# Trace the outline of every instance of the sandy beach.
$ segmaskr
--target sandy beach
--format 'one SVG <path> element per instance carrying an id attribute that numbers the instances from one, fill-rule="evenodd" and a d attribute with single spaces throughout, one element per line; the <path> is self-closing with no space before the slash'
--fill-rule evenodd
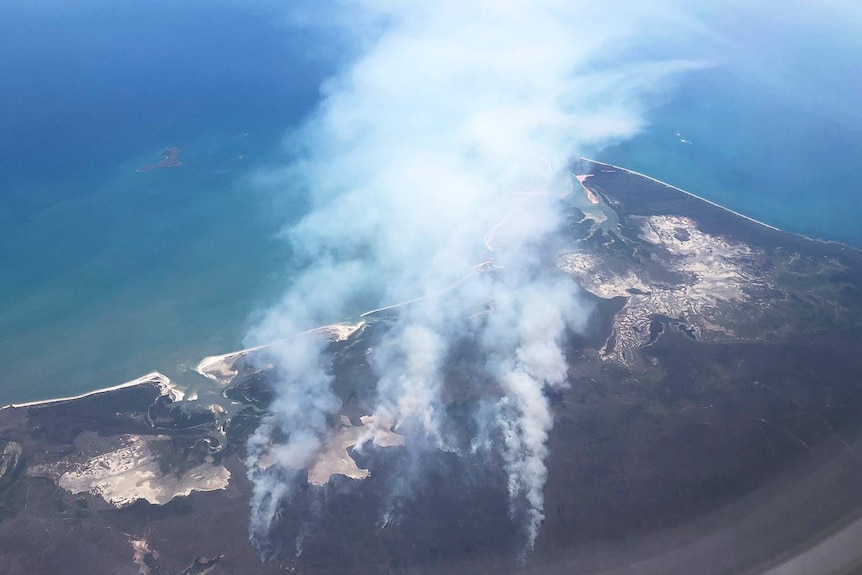
<path id="1" fill-rule="evenodd" d="M 251 353 L 268 348 L 272 344 L 267 344 L 231 352 L 226 354 L 206 357 L 199 362 L 193 371 L 221 385 L 226 385 L 239 373 L 235 367 L 236 363 Z M 330 324 L 311 329 L 297 334 L 292 337 L 299 337 L 315 333 L 325 333 L 331 341 L 343 341 L 365 325 L 365 321 L 354 324 L 342 323 Z"/>
<path id="2" fill-rule="evenodd" d="M 266 345 L 263 345 L 232 352 L 226 354 L 206 357 L 200 361 L 193 371 L 211 380 L 223 385 L 229 382 L 238 373 L 234 366 L 238 361 L 250 353 L 266 348 Z"/>
<path id="3" fill-rule="evenodd" d="M 671 188 L 677 191 L 726 211 L 732 214 L 752 222 L 773 230 L 782 231 L 778 228 L 735 211 L 692 193 L 650 176 L 619 166 L 583 157 L 580 157 L 581 160 L 595 164 L 617 169 L 631 174 L 636 175 L 660 184 Z"/>
<path id="4" fill-rule="evenodd" d="M 21 403 L 16 403 L 5 405 L 0 409 L 13 408 L 21 408 L 39 406 L 68 401 L 76 400 L 96 395 L 149 383 L 156 383 L 161 388 L 162 394 L 170 397 L 174 401 L 181 401 L 185 394 L 180 390 L 173 386 L 169 378 L 161 373 L 154 371 L 134 380 L 123 383 L 117 385 L 88 392 L 80 395 L 36 401 Z"/>

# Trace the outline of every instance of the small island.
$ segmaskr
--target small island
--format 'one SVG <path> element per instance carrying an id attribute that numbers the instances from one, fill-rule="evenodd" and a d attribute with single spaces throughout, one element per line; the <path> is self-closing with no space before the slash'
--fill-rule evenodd
<path id="1" fill-rule="evenodd" d="M 138 172 L 143 172 L 161 168 L 167 168 L 178 167 L 182 163 L 179 158 L 180 153 L 180 149 L 176 147 L 169 147 L 162 151 L 163 160 L 157 163 L 143 166 L 135 170 Z"/>

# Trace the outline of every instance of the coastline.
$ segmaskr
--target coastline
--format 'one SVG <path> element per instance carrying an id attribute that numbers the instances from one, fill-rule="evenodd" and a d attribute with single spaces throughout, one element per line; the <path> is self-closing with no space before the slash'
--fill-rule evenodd
<path id="1" fill-rule="evenodd" d="M 184 398 L 184 393 L 173 386 L 169 378 L 156 370 L 133 380 L 113 386 L 99 389 L 74 396 L 64 397 L 20 403 L 11 403 L 0 407 L 0 410 L 11 408 L 18 408 L 35 407 L 64 402 L 77 400 L 93 396 L 150 383 L 156 383 L 160 388 L 163 395 L 169 395 L 175 401 L 180 401 Z"/>
<path id="2" fill-rule="evenodd" d="M 3 405 L 0 409 L 33 407 L 81 399 L 92 396 L 148 383 L 157 383 L 162 390 L 162 395 L 170 395 L 174 401 L 181 401 L 185 396 L 184 392 L 174 387 L 168 377 L 156 370 L 139 378 L 120 384 L 83 393 L 79 395 Z M 239 350 L 223 354 L 204 357 L 192 370 L 198 374 L 220 385 L 224 385 L 236 375 L 235 364 L 249 354 L 270 347 L 271 343 Z M 783 231 L 776 227 L 750 217 L 678 187 L 648 175 L 617 165 L 580 156 L 580 160 L 597 165 L 615 169 L 644 178 L 670 188 L 756 224 L 775 231 Z M 364 312 L 358 317 L 365 318 L 374 314 L 420 301 L 428 297 L 437 296 L 459 285 L 478 271 L 491 264 L 491 259 L 476 266 L 470 273 L 439 292 L 382 307 Z M 344 340 L 366 323 L 362 321 L 357 325 L 339 323 L 322 326 L 297 334 L 299 336 L 322 331 L 327 332 L 330 338 L 336 341 Z M 511 211 L 483 238 L 487 247 L 493 252 L 491 244 L 494 231 L 512 215 Z M 589 195 L 590 190 L 583 184 L 586 177 L 573 174 Z M 594 203 L 593 198 L 588 196 L 589 200 Z"/>
<path id="3" fill-rule="evenodd" d="M 270 343 L 223 354 L 205 357 L 194 367 L 193 371 L 223 386 L 230 382 L 230 380 L 238 374 L 238 370 L 234 367 L 237 362 L 249 354 L 271 347 L 274 344 Z M 366 324 L 362 321 L 356 324 L 342 323 L 328 324 L 298 333 L 292 337 L 297 337 L 322 332 L 326 333 L 331 341 L 343 341 Z"/>
<path id="4" fill-rule="evenodd" d="M 479 264 L 475 265 L 469 273 L 451 284 L 435 292 L 408 300 L 367 311 L 358 316 L 364 318 L 380 312 L 412 304 L 424 300 L 424 299 L 437 297 L 459 286 L 477 273 L 483 272 L 493 268 L 493 260 L 489 259 Z"/>
<path id="5" fill-rule="evenodd" d="M 740 213 L 724 206 L 658 179 L 636 171 L 612 164 L 591 159 L 584 157 L 579 157 L 580 160 L 616 169 L 647 179 L 675 190 L 696 199 L 706 203 L 754 223 L 775 231 L 782 231 L 781 229 Z"/>
<path id="6" fill-rule="evenodd" d="M 208 356 L 202 359 L 193 369 L 193 371 L 223 386 L 238 373 L 233 367 L 235 363 L 248 354 L 268 347 L 268 345 L 261 345 L 220 355 Z"/>

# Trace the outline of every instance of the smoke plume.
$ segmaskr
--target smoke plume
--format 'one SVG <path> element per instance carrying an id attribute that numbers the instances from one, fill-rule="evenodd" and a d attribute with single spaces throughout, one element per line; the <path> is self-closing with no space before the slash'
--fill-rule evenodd
<path id="1" fill-rule="evenodd" d="M 443 367 L 456 342 L 468 336 L 479 342 L 486 359 L 482 369 L 498 388 L 498 402 L 483 424 L 494 429 L 506 468 L 513 511 L 526 510 L 529 551 L 542 523 L 548 435 L 554 422 L 545 391 L 567 385 L 567 362 L 562 349 L 567 331 L 582 329 L 588 312 L 572 279 L 548 272 L 539 247 L 560 223 L 559 199 L 571 190 L 566 168 L 568 160 L 634 134 L 641 126 L 644 101 L 671 74 L 695 64 L 668 58 L 632 62 L 633 42 L 660 21 L 667 26 L 669 15 L 612 1 L 531 0 L 402 2 L 395 0 L 363 0 L 351 5 L 366 25 L 358 31 L 360 53 L 324 86 L 319 111 L 289 141 L 297 159 L 277 178 L 310 197 L 310 213 L 285 232 L 301 265 L 281 304 L 270 310 L 249 336 L 249 345 L 279 342 L 267 352 L 279 375 L 278 400 L 249 443 L 248 471 L 255 484 L 251 523 L 253 537 L 267 534 L 282 502 L 291 495 L 291 478 L 308 464 L 327 433 L 327 418 L 339 410 L 319 338 L 290 338 L 294 334 L 375 308 L 412 301 L 392 310 L 398 317 L 370 358 L 378 380 L 376 416 L 442 449 L 458 450 L 445 430 L 446 410 L 441 397 Z"/>

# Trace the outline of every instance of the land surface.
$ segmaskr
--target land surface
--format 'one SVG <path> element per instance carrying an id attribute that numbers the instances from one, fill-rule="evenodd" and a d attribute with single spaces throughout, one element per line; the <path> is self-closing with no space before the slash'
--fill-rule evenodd
<path id="1" fill-rule="evenodd" d="M 575 177 L 581 186 L 585 193 L 589 201 L 593 204 L 599 204 L 599 199 L 595 194 L 586 184 L 587 179 L 591 177 L 591 173 L 586 175 L 576 175 Z"/>
<path id="2" fill-rule="evenodd" d="M 179 158 L 180 154 L 180 149 L 176 147 L 169 147 L 162 151 L 163 160 L 156 163 L 143 166 L 135 170 L 138 172 L 150 171 L 156 169 L 177 167 L 181 165 L 182 163 Z"/>
<path id="3" fill-rule="evenodd" d="M 510 517 L 506 476 L 499 455 L 468 450 L 476 412 L 494 389 L 474 367 L 482 361 L 476 343 L 465 340 L 447 365 L 443 390 L 455 437 L 464 443 L 460 453 L 436 450 L 388 422 L 371 419 L 376 382 L 367 357 L 389 328 L 388 307 L 367 315 L 362 323 L 327 326 L 303 337 L 328 337 L 335 391 L 344 406 L 330 421 L 331 433 L 280 516 L 265 546 L 271 560 L 263 562 L 247 536 L 251 486 L 244 463 L 246 441 L 274 400 L 274 372 L 254 359 L 258 348 L 205 359 L 197 368 L 213 388 L 211 403 L 178 396 L 158 374 L 107 392 L 50 403 L 0 409 L 0 573 L 23 573 L 311 573 L 587 573 L 691 574 L 852 572 L 862 564 L 862 553 L 855 544 L 862 508 L 862 354 L 862 253 L 842 245 L 814 241 L 764 226 L 651 179 L 611 166 L 584 161 L 572 168 L 593 196 L 584 210 L 564 201 L 568 225 L 545 253 L 547 269 L 580 284 L 594 308 L 587 331 L 571 335 L 567 350 L 569 387 L 550 396 L 556 422 L 550 437 L 544 522 L 535 548 L 522 566 L 518 561 L 524 526 L 517 511 Z M 491 265 L 473 273 L 497 273 Z"/>

